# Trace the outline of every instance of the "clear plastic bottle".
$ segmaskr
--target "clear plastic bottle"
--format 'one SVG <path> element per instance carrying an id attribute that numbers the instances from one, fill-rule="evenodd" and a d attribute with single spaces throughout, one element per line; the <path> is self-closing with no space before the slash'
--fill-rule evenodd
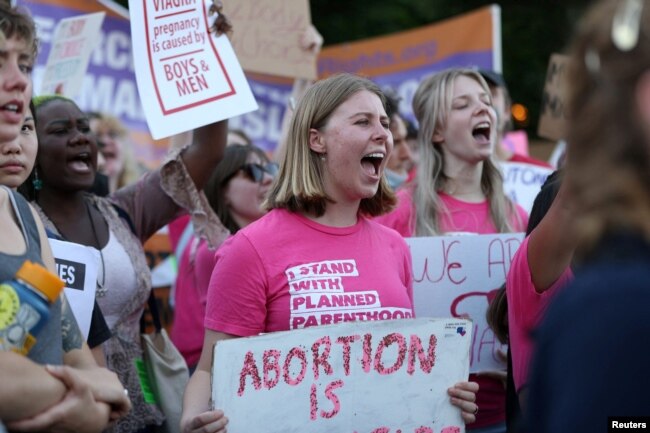
<path id="1" fill-rule="evenodd" d="M 60 278 L 40 265 L 29 261 L 25 261 L 13 279 L 0 283 L 0 350 L 7 351 L 9 350 L 26 355 L 36 342 L 36 337 L 49 318 L 49 307 L 58 297 L 65 284 Z"/>

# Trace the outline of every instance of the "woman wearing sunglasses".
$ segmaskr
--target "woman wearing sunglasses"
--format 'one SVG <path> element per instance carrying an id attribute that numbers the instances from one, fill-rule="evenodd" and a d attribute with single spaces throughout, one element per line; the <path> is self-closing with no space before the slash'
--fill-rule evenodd
<path id="1" fill-rule="evenodd" d="M 278 168 L 277 164 L 271 163 L 265 153 L 259 148 L 249 145 L 231 145 L 226 148 L 224 157 L 213 172 L 204 190 L 210 204 L 228 230 L 233 234 L 262 216 L 266 213 L 262 206 Z M 215 261 L 215 248 L 210 248 L 204 240 L 192 235 L 179 258 L 174 300 L 175 304 L 175 313 L 171 336 L 172 340 L 186 360 L 191 372 L 195 369 L 201 353 L 205 331 L 203 322 L 207 298 L 207 291 Z"/>

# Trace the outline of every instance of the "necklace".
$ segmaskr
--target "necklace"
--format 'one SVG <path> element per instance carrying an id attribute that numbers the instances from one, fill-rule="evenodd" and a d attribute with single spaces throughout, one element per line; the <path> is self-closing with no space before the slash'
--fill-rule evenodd
<path id="1" fill-rule="evenodd" d="M 90 207 L 87 201 L 85 199 L 84 201 L 91 226 L 95 243 L 98 247 L 98 249 L 101 261 L 101 283 L 98 275 L 97 279 L 96 296 L 101 297 L 105 296 L 107 290 L 105 287 L 105 264 L 102 249 L 100 245 L 94 222 L 91 214 Z"/>

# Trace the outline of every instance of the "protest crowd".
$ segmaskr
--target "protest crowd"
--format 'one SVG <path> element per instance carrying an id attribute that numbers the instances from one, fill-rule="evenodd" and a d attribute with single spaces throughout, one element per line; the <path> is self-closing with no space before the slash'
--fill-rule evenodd
<path id="1" fill-rule="evenodd" d="M 650 297 L 650 9 L 644 0 L 595 0 L 577 24 L 566 52 L 564 150 L 561 157 L 548 163 L 512 144 L 512 98 L 499 65 L 460 63 L 428 70 L 408 97 L 366 76 L 341 70 L 320 78 L 293 75 L 278 133 L 258 141 L 237 123 L 230 99 L 251 91 L 235 58 L 217 54 L 232 92 L 210 99 L 215 115 L 196 114 L 204 102 L 169 104 L 210 90 L 218 78 L 209 62 L 183 57 L 212 49 L 169 55 L 209 40 L 227 44 L 240 30 L 217 0 L 208 8 L 190 9 L 196 1 L 155 1 L 149 9 L 161 19 L 183 14 L 182 21 L 154 24 L 151 45 L 137 53 L 162 65 L 153 95 L 138 86 L 141 98 L 161 107 L 170 120 L 146 116 L 152 132 L 164 130 L 169 150 L 155 168 L 136 159 L 130 127 L 113 113 L 85 110 L 65 83 L 44 94 L 35 87 L 32 74 L 39 52 L 38 30 L 29 7 L 0 0 L 0 432 L 96 433 L 302 431 L 530 433 L 610 431 L 611 426 L 650 431 L 649 323 L 645 315 Z M 162 232 L 171 243 L 170 318 L 159 297 L 145 243 Z M 319 56 L 324 38 L 307 22 L 288 57 Z M 434 316 L 445 329 L 421 336 L 423 320 Z M 537 183 L 526 193 L 511 185 L 530 172 Z"/>

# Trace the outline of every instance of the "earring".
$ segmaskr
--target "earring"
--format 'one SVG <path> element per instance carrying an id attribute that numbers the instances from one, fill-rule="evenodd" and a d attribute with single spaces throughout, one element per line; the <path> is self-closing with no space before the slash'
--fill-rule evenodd
<path id="1" fill-rule="evenodd" d="M 326 152 L 324 152 L 319 154 L 319 157 L 321 161 L 325 161 L 326 159 L 326 154 L 327 156 Z"/>
<path id="2" fill-rule="evenodd" d="M 32 183 L 34 190 L 38 191 L 42 189 L 43 185 L 43 184 L 42 180 L 38 177 L 38 173 L 37 169 L 34 169 L 34 176 L 32 180 Z"/>

